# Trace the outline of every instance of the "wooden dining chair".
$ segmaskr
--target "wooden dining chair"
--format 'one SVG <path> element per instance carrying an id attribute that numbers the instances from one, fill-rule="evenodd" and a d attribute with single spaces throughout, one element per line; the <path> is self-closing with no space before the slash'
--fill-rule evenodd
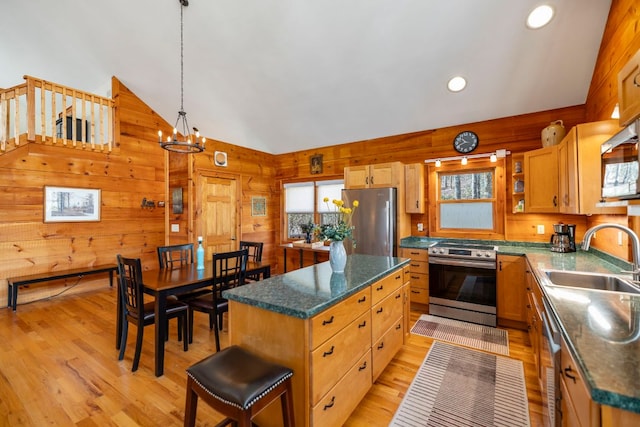
<path id="1" fill-rule="evenodd" d="M 240 250 L 247 249 L 248 251 L 248 260 L 259 262 L 262 261 L 263 245 L 265 244 L 262 242 L 240 241 Z M 259 273 L 254 274 L 249 274 L 245 276 L 245 281 L 249 282 L 262 280 Z"/>
<path id="2" fill-rule="evenodd" d="M 193 333 L 194 312 L 197 311 L 209 314 L 209 327 L 214 330 L 216 347 L 216 351 L 220 351 L 219 332 L 222 328 L 223 314 L 228 311 L 228 301 L 221 295 L 223 291 L 234 287 L 243 285 L 247 262 L 248 255 L 247 249 L 235 251 L 213 254 L 213 291 L 208 295 L 201 296 L 187 301 L 189 308 L 189 339 L 192 343 Z"/>
<path id="3" fill-rule="evenodd" d="M 120 338 L 120 347 L 119 360 L 123 360 L 125 351 L 128 333 L 128 323 L 130 322 L 136 325 L 137 329 L 136 347 L 133 362 L 132 371 L 136 371 L 138 367 L 143 339 L 144 327 L 155 323 L 155 311 L 153 302 L 144 303 L 144 298 L 141 263 L 139 258 L 127 258 L 117 255 L 117 260 L 122 312 L 122 332 Z M 175 300 L 167 300 L 166 314 L 167 319 L 178 318 L 178 339 L 183 341 L 183 350 L 188 352 L 188 304 Z"/>

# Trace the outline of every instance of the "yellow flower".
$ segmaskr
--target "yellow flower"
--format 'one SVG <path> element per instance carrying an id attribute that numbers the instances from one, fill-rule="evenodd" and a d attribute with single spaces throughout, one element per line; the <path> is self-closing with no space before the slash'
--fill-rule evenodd
<path id="1" fill-rule="evenodd" d="M 323 202 L 326 203 L 330 200 L 329 199 L 328 197 L 324 197 Z"/>
<path id="2" fill-rule="evenodd" d="M 337 222 L 334 224 L 323 224 L 316 228 L 316 234 L 321 240 L 341 241 L 352 236 L 353 227 L 351 221 L 354 210 L 359 204 L 358 200 L 353 202 L 353 208 L 344 206 L 344 201 L 335 199 L 331 201 L 335 207 L 334 211 L 339 214 Z M 328 198 L 324 198 L 324 202 L 328 204 Z M 355 248 L 355 240 L 353 243 Z"/>

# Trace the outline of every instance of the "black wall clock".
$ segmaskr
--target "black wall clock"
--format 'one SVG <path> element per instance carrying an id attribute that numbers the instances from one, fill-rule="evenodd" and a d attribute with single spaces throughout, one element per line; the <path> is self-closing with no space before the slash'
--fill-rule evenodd
<path id="1" fill-rule="evenodd" d="M 464 131 L 455 136 L 453 142 L 453 146 L 456 151 L 460 153 L 466 154 L 471 152 L 477 148 L 479 141 L 477 134 L 471 131 Z"/>

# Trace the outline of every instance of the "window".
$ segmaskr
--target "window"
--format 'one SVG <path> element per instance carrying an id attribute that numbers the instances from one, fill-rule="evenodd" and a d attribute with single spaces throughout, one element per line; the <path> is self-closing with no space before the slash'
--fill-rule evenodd
<path id="1" fill-rule="evenodd" d="M 300 225 L 311 223 L 322 224 L 330 222 L 335 222 L 335 212 L 331 211 L 331 201 L 328 205 L 322 201 L 326 197 L 330 200 L 341 198 L 341 191 L 344 187 L 344 180 L 328 180 L 324 181 L 314 181 L 294 183 L 285 183 L 284 186 L 286 229 L 285 239 L 297 239 L 305 237 Z"/>
<path id="2" fill-rule="evenodd" d="M 442 167 L 429 166 L 429 199 L 430 209 L 435 215 L 436 222 L 430 225 L 430 234 L 434 236 L 467 237 L 504 238 L 504 216 L 505 186 L 503 173 L 504 167 L 504 160 L 497 163 L 491 163 L 486 160 L 476 160 L 472 165 L 462 166 L 458 164 L 443 165 Z"/>

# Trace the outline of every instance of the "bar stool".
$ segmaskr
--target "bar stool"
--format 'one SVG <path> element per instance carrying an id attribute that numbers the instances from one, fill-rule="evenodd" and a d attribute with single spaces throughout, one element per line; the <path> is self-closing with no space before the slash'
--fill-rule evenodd
<path id="1" fill-rule="evenodd" d="M 187 369 L 187 385 L 184 427 L 191 427 L 195 425 L 198 397 L 202 399 L 214 409 L 228 417 L 216 426 L 223 426 L 234 422 L 241 427 L 250 427 L 254 416 L 278 397 L 281 399 L 282 413 L 285 427 L 294 427 L 292 383 L 291 378 L 294 372 L 289 368 L 268 362 L 238 346 L 231 346 L 198 362 Z"/>

